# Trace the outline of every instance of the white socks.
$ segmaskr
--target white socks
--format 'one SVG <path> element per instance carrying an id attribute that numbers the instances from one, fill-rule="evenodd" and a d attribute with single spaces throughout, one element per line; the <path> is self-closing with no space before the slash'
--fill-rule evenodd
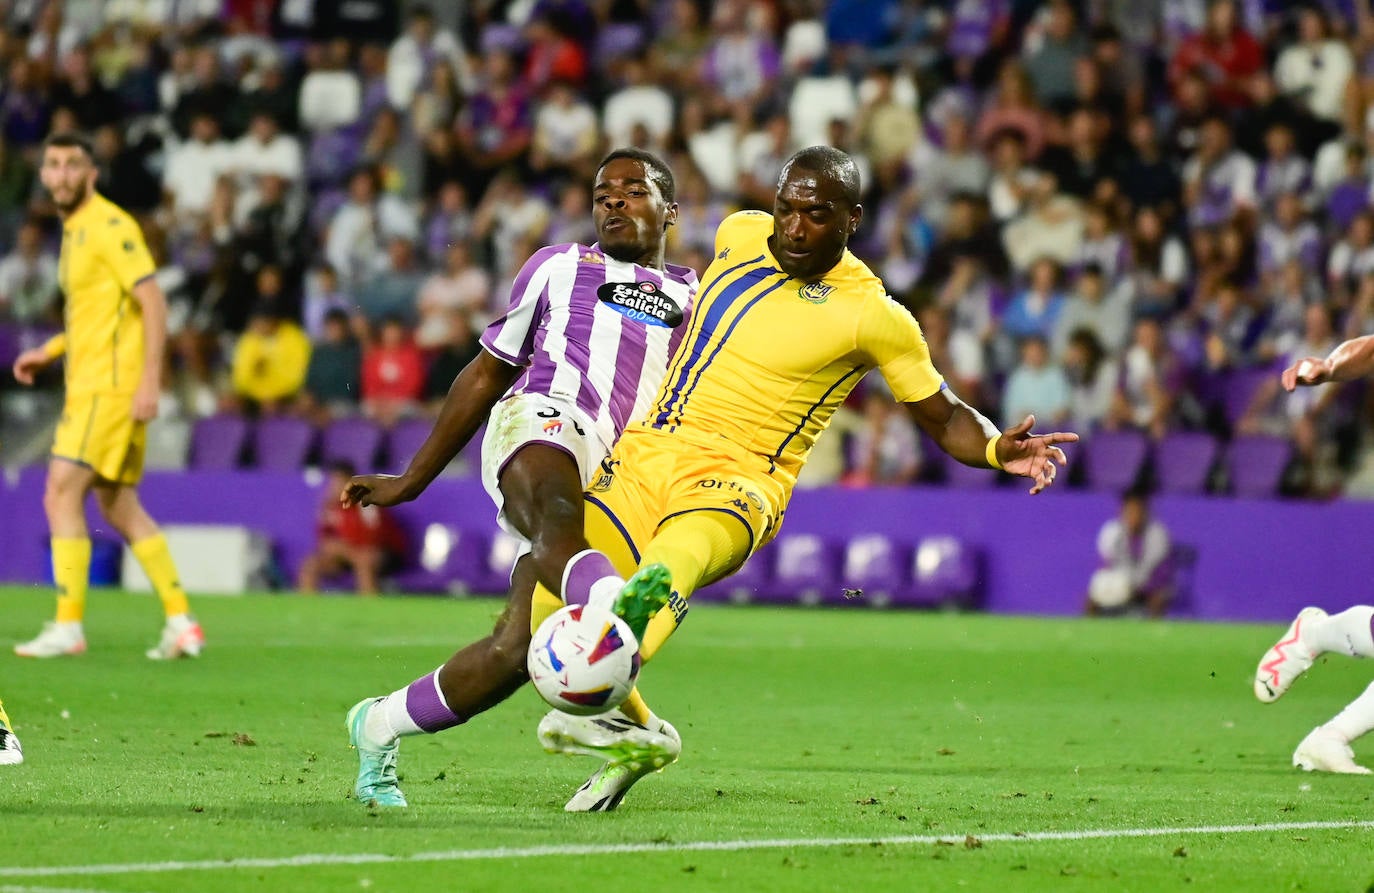
<path id="1" fill-rule="evenodd" d="M 1374 729 L 1374 682 L 1369 687 L 1334 718 L 1325 724 L 1324 728 L 1332 731 L 1339 735 L 1348 743 Z"/>
<path id="2" fill-rule="evenodd" d="M 625 580 L 615 575 L 600 578 L 591 585 L 587 604 L 591 607 L 602 609 L 611 613 L 618 595 L 625 585 Z"/>
<path id="3" fill-rule="evenodd" d="M 382 745 L 389 745 L 399 737 L 412 735 L 423 734 L 424 730 L 412 719 L 407 709 L 407 694 L 409 685 L 383 698 L 370 709 L 364 723 L 364 733 L 371 742 Z"/>
<path id="4" fill-rule="evenodd" d="M 1359 605 L 1309 624 L 1303 633 L 1303 641 L 1316 653 L 1333 652 L 1352 657 L 1374 658 L 1374 634 L 1371 630 L 1371 620 L 1374 616 L 1374 607 Z"/>

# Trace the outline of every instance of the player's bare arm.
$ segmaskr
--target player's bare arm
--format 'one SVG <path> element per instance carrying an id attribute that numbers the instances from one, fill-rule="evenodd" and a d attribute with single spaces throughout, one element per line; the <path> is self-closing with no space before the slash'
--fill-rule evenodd
<path id="1" fill-rule="evenodd" d="M 380 474 L 355 476 L 350 480 L 340 498 L 343 505 L 376 505 L 389 506 L 413 500 L 426 488 L 473 437 L 498 401 L 509 389 L 521 371 L 520 367 L 506 363 L 484 350 L 454 379 L 434 427 L 404 473 L 397 475 Z"/>
<path id="2" fill-rule="evenodd" d="M 1030 493 L 1037 494 L 1054 482 L 1059 467 L 1067 464 L 1066 456 L 1056 444 L 1078 441 L 1078 434 L 1068 432 L 1033 434 L 1034 416 L 1028 416 L 1020 424 L 1000 432 L 993 423 L 945 388 L 927 398 L 905 404 L 916 423 L 948 454 L 965 465 L 986 468 L 1000 467 L 1012 474 L 1031 479 L 1034 483 Z M 989 461 L 990 452 L 996 460 L 996 466 Z"/>
<path id="3" fill-rule="evenodd" d="M 144 356 L 139 385 L 133 397 L 133 416 L 136 421 L 147 422 L 157 418 L 167 327 L 167 305 L 165 297 L 160 287 L 151 275 L 134 285 L 131 293 L 142 309 L 144 336 Z"/>
<path id="4" fill-rule="evenodd" d="M 1374 336 L 1362 336 L 1344 342 L 1335 348 L 1327 358 L 1308 357 L 1300 360 L 1284 370 L 1281 376 L 1281 382 L 1285 390 L 1291 392 L 1299 386 L 1313 386 L 1329 382 L 1342 382 L 1354 380 L 1374 373 Z"/>

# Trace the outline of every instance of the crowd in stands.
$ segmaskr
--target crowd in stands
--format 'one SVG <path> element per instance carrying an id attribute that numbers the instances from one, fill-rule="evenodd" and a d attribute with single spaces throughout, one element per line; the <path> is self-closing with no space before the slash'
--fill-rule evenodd
<path id="1" fill-rule="evenodd" d="M 1302 4 L 1272 0 L 721 0 L 490 0 L 429 6 L 373 0 L 6 0 L 0 9 L 0 311 L 10 325 L 40 329 L 60 322 L 55 253 L 60 228 L 33 175 L 37 146 L 49 132 L 79 129 L 94 135 L 104 194 L 139 215 L 173 306 L 167 412 L 193 417 L 222 412 L 301 414 L 318 421 L 361 412 L 385 424 L 434 411 L 526 258 L 542 244 L 592 239 L 589 181 L 608 148 L 636 144 L 664 154 L 676 169 L 681 216 L 669 239 L 669 259 L 702 270 L 711 261 L 715 223 L 735 208 L 769 208 L 780 163 L 797 147 L 826 142 L 854 154 L 863 175 L 866 218 L 852 246 L 923 323 L 934 358 L 960 395 L 1006 425 L 1033 411 L 1044 425 L 1083 431 L 1138 429 L 1155 440 L 1180 429 L 1283 435 L 1295 444 L 1297 489 L 1326 491 L 1355 457 L 1369 418 L 1359 393 L 1325 386 L 1287 399 L 1267 374 L 1293 356 L 1323 355 L 1341 338 L 1374 332 L 1374 15 L 1358 0 Z M 843 479 L 856 485 L 903 484 L 922 475 L 922 442 L 900 412 L 857 393 L 838 455 L 819 456 L 812 479 Z"/>

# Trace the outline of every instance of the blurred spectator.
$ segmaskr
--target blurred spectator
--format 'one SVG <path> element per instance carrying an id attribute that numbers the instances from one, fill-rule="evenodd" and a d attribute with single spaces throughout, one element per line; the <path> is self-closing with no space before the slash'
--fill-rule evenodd
<path id="1" fill-rule="evenodd" d="M 457 316 L 467 319 L 484 320 L 489 306 L 492 286 L 490 275 L 474 262 L 468 245 L 461 241 L 449 246 L 445 256 L 445 268 L 430 275 L 420 287 L 418 298 L 419 323 L 416 334 L 416 344 L 422 348 L 429 349 L 451 342 L 453 320 Z"/>
<path id="2" fill-rule="evenodd" d="M 58 259 L 53 253 L 45 249 L 42 230 L 37 221 L 28 221 L 19 226 L 13 250 L 0 260 L 0 316 L 25 324 L 50 324 L 57 321 L 58 275 Z"/>
<path id="3" fill-rule="evenodd" d="M 471 317 L 461 309 L 449 309 L 444 331 L 447 339 L 434 346 L 438 348 L 431 356 L 421 396 L 429 415 L 437 416 L 454 379 L 477 357 L 481 350 L 477 335 L 473 328 Z"/>
<path id="4" fill-rule="evenodd" d="M 872 70 L 863 85 L 871 94 L 864 97 L 855 117 L 854 130 L 860 147 L 876 170 L 883 171 L 901 167 L 923 142 L 920 119 L 913 103 L 903 101 L 895 91 L 896 73 L 892 68 L 878 67 Z M 953 125 L 960 130 L 953 152 L 955 158 L 971 165 L 975 159 L 985 177 L 986 165 L 972 149 L 968 123 L 964 115 L 951 111 L 944 120 L 943 132 L 946 151 L 951 151 L 949 131 Z M 972 177 L 958 183 L 957 189 L 981 192 L 984 187 L 980 177 Z M 951 120 L 957 118 L 959 123 L 952 125 Z"/>
<path id="5" fill-rule="evenodd" d="M 1338 128 L 1344 117 L 1346 90 L 1354 68 L 1351 52 L 1345 42 L 1329 37 L 1326 16 L 1320 8 L 1308 6 L 1297 11 L 1298 39 L 1280 54 L 1274 68 L 1274 76 L 1280 90 L 1301 102 L 1317 118 Z"/>
<path id="6" fill-rule="evenodd" d="M 1051 360 L 1046 339 L 1037 333 L 1022 338 L 1019 345 L 1020 362 L 1008 378 L 1003 396 L 1001 414 L 1004 427 L 1019 424 L 1028 414 L 1034 414 L 1041 425 L 1062 426 L 1068 421 L 1071 407 L 1071 395 L 1069 382 L 1063 368 Z"/>
<path id="7" fill-rule="evenodd" d="M 123 113 L 119 97 L 104 86 L 92 72 L 89 53 L 85 48 L 77 47 L 61 56 L 62 77 L 55 83 L 48 100 L 51 107 L 63 107 L 72 111 L 80 128 L 88 132 L 119 121 Z"/>
<path id="8" fill-rule="evenodd" d="M 1049 0 L 1045 7 L 1044 27 L 1040 46 L 1026 58 L 1026 69 L 1033 83 L 1038 101 L 1047 106 L 1072 99 L 1074 91 L 1073 69 L 1076 60 L 1089 52 L 1088 41 L 1079 30 L 1073 6 L 1066 0 Z"/>
<path id="9" fill-rule="evenodd" d="M 1257 169 L 1256 190 L 1258 199 L 1266 210 L 1272 210 L 1279 196 L 1288 193 L 1307 195 L 1311 185 L 1311 167 L 1307 160 L 1296 154 L 1293 131 L 1284 123 L 1272 125 L 1265 136 L 1266 156 Z"/>
<path id="10" fill-rule="evenodd" d="M 693 0 L 668 0 L 668 20 L 655 37 L 650 50 L 646 55 L 656 82 L 672 88 L 679 93 L 688 93 L 697 88 L 703 77 L 703 60 L 712 38 L 702 22 L 703 7 Z M 606 130 L 609 144 L 613 146 L 628 145 L 623 135 L 611 126 L 608 115 Z M 661 134 L 650 128 L 650 134 L 659 139 L 668 134 L 666 126 Z"/>
<path id="11" fill-rule="evenodd" d="M 922 147 L 920 154 L 921 160 L 916 166 L 916 183 L 921 192 L 923 210 L 936 229 L 944 229 L 949 204 L 954 196 L 961 193 L 985 194 L 988 190 L 991 171 L 983 154 L 973 145 L 967 116 L 960 110 L 953 110 L 944 115 L 940 147 Z M 1018 174 L 1011 172 L 1004 184 L 1010 193 L 1019 188 Z M 875 155 L 874 164 L 881 167 L 883 163 Z M 1008 160 L 1008 171 L 1013 163 Z"/>
<path id="12" fill-rule="evenodd" d="M 1081 250 L 1084 224 L 1081 203 L 1058 192 L 1057 178 L 1051 173 L 1042 171 L 1029 191 L 1026 210 L 1003 230 L 1003 241 L 1007 255 L 1017 271 L 1024 272 L 1041 257 L 1050 259 L 1067 266 L 1076 260 Z"/>
<path id="13" fill-rule="evenodd" d="M 1027 286 L 1016 294 L 1006 308 L 1001 319 L 1001 327 L 1004 334 L 1016 341 L 1032 336 L 1048 340 L 1052 337 L 1059 319 L 1067 303 L 1066 297 L 1061 289 L 1061 268 L 1052 258 L 1042 257 L 1034 261 L 1029 270 Z"/>
<path id="14" fill-rule="evenodd" d="M 348 197 L 329 223 L 325 251 L 326 258 L 346 287 L 365 281 L 374 272 L 383 244 L 395 238 L 414 239 L 419 233 L 418 221 L 412 211 L 394 195 L 380 192 L 378 174 L 374 169 L 365 167 L 353 172 L 348 183 Z"/>
<path id="15" fill-rule="evenodd" d="M 437 68 L 447 68 L 464 87 L 465 92 L 472 82 L 472 77 L 462 45 L 454 31 L 438 26 L 432 8 L 425 4 L 418 3 L 411 6 L 405 30 L 391 45 L 386 57 L 386 96 L 392 107 L 398 110 L 410 109 L 417 92 Z"/>
<path id="16" fill-rule="evenodd" d="M 441 261 L 445 256 L 448 246 L 454 243 L 467 241 L 473 237 L 475 227 L 474 214 L 469 205 L 466 190 L 457 181 L 446 181 L 439 187 L 437 205 L 425 226 L 425 253 L 432 263 Z"/>
<path id="17" fill-rule="evenodd" d="M 397 564 L 404 554 L 405 544 L 402 532 L 387 510 L 378 506 L 341 506 L 339 496 L 357 469 L 347 460 L 335 460 L 328 465 L 317 525 L 317 543 L 315 551 L 302 562 L 297 579 L 297 589 L 304 593 L 316 593 L 323 578 L 351 571 L 354 575 L 358 595 L 378 594 L 381 575 Z"/>
<path id="18" fill-rule="evenodd" d="M 1318 269 L 1322 253 L 1321 235 L 1316 225 L 1306 218 L 1299 192 L 1285 192 L 1275 197 L 1273 217 L 1261 226 L 1258 245 L 1259 251 L 1259 269 L 1261 276 L 1267 278 L 1273 276 L 1277 270 L 1291 260 L 1296 260 L 1310 269 Z"/>
<path id="19" fill-rule="evenodd" d="M 1131 318 L 1131 307 L 1129 287 L 1112 287 L 1100 266 L 1090 262 L 1077 273 L 1074 287 L 1054 323 L 1052 341 L 1055 356 L 1063 358 L 1074 333 L 1085 329 L 1093 332 L 1099 343 L 1099 349 L 1114 355 L 1123 350 L 1129 333 Z"/>
<path id="20" fill-rule="evenodd" d="M 1357 215 L 1351 222 L 1343 237 L 1332 247 L 1327 260 L 1327 284 L 1337 302 L 1345 303 L 1353 293 L 1359 280 L 1366 275 L 1374 272 L 1374 213 L 1366 211 Z"/>
<path id="21" fill-rule="evenodd" d="M 767 117 L 761 128 L 746 135 L 739 141 L 737 153 L 739 178 L 738 194 L 747 208 L 771 210 L 776 192 L 778 177 L 783 165 L 796 149 L 791 125 L 787 115 L 779 113 Z"/>
<path id="22" fill-rule="evenodd" d="M 389 108 L 383 108 L 374 117 L 361 148 L 361 162 L 378 170 L 383 190 L 410 203 L 417 201 L 423 190 L 423 154 L 419 143 L 403 128 L 400 114 Z"/>
<path id="23" fill-rule="evenodd" d="M 588 61 L 584 49 L 567 34 L 561 32 L 549 14 L 536 11 L 524 31 L 526 45 L 523 83 L 532 92 L 538 94 L 552 83 L 559 82 L 578 88 L 586 81 L 588 74 Z"/>
<path id="24" fill-rule="evenodd" d="M 978 142 L 986 146 L 1001 133 L 1008 131 L 1019 134 L 1024 158 L 1037 158 L 1044 144 L 1045 132 L 1042 113 L 1036 102 L 1030 78 L 1025 69 L 1016 61 L 1008 61 L 1001 67 L 993 94 L 978 120 L 976 135 Z"/>
<path id="25" fill-rule="evenodd" d="M 788 117 L 792 131 L 800 145 L 828 144 L 829 132 L 833 121 L 843 121 L 846 132 L 860 110 L 857 92 L 846 68 L 847 57 L 845 48 L 832 45 L 825 61 L 797 80 L 793 86 L 788 104 Z M 914 116 L 914 102 L 908 106 Z M 758 102 L 749 106 L 757 111 Z"/>
<path id="26" fill-rule="evenodd" d="M 1207 371 L 1214 372 L 1251 366 L 1258 358 L 1255 352 L 1260 332 L 1257 321 L 1241 286 L 1236 282 L 1228 280 L 1221 283 L 1214 296 L 1201 310 L 1205 333 L 1204 344 Z"/>
<path id="27" fill-rule="evenodd" d="M 405 325 L 399 318 L 391 317 L 382 321 L 376 341 L 363 351 L 361 389 L 363 412 L 388 428 L 400 419 L 412 415 L 417 411 L 425 382 L 424 360 L 420 351 L 411 340 Z"/>
<path id="28" fill-rule="evenodd" d="M 404 237 L 393 237 L 387 244 L 385 265 L 380 267 L 355 290 L 356 304 L 368 321 L 375 324 L 389 317 L 395 317 L 411 324 L 417 319 L 416 296 L 424 280 L 423 273 L 417 262 L 413 243 Z"/>
<path id="29" fill-rule="evenodd" d="M 252 178 L 270 175 L 280 177 L 289 183 L 300 180 L 303 170 L 303 158 L 299 142 L 293 137 L 280 132 L 279 124 L 274 116 L 266 112 L 259 112 L 253 115 L 248 132 L 233 144 L 233 171 L 240 179 L 240 185 L 246 186 L 251 184 Z"/>
<path id="30" fill-rule="evenodd" d="M 318 423 L 336 415 L 347 415 L 357 410 L 361 396 L 362 349 L 354 334 L 348 314 L 340 309 L 331 309 L 325 315 L 322 326 L 322 333 L 313 343 L 301 397 L 301 411 Z"/>
<path id="31" fill-rule="evenodd" d="M 1255 186 L 1256 166 L 1253 160 L 1232 147 L 1230 127 L 1222 116 L 1214 116 L 1204 120 L 1199 133 L 1198 149 L 1183 167 L 1184 198 L 1189 224 L 1195 227 L 1217 226 L 1230 220 L 1237 211 L 1252 209 L 1256 203 Z"/>
<path id="32" fill-rule="evenodd" d="M 148 168 L 145 147 L 127 145 L 121 127 L 112 124 L 102 126 L 94 133 L 93 142 L 96 166 L 100 172 L 97 187 L 102 194 L 121 207 L 136 214 L 153 210 L 161 203 L 161 185 Z"/>
<path id="33" fill-rule="evenodd" d="M 279 309 L 269 304 L 261 304 L 254 310 L 248 327 L 240 337 L 233 351 L 232 366 L 233 406 L 249 413 L 276 414 L 282 412 L 301 389 L 305 379 L 311 353 L 311 345 L 304 333 L 295 323 L 281 317 Z"/>
<path id="34" fill-rule="evenodd" d="M 858 487 L 907 485 L 915 481 L 921 470 L 920 444 L 914 424 L 902 408 L 895 403 L 890 393 L 878 388 L 866 390 L 863 400 L 863 422 L 853 430 L 851 453 L 855 464 L 840 482 L 847 486 Z"/>
<path id="35" fill-rule="evenodd" d="M 1367 153 L 1361 144 L 1352 144 L 1345 149 L 1345 172 L 1343 177 L 1333 185 L 1326 196 L 1324 209 L 1331 232 L 1344 232 L 1356 216 L 1369 208 L 1371 183 L 1367 171 Z"/>
<path id="36" fill-rule="evenodd" d="M 482 193 L 498 170 L 506 166 L 522 163 L 530 146 L 532 123 L 531 103 L 524 89 L 517 80 L 513 61 L 508 53 L 492 50 L 485 58 L 480 86 L 460 115 L 457 127 L 458 146 L 468 165 L 466 184 L 473 193 Z"/>
<path id="37" fill-rule="evenodd" d="M 600 142 L 600 135 L 596 113 L 588 103 L 580 99 L 569 83 L 555 82 L 550 85 L 536 115 L 530 160 L 531 169 L 544 176 L 559 175 L 582 181 L 593 175 Z"/>
<path id="38" fill-rule="evenodd" d="M 1154 207 L 1143 207 L 1136 214 L 1130 247 L 1131 265 L 1130 282 L 1134 310 L 1137 315 L 1158 316 L 1172 312 L 1187 279 L 1189 270 L 1186 250 L 1178 238 L 1166 231 L 1162 215 Z"/>
<path id="39" fill-rule="evenodd" d="M 1144 430 L 1157 440 L 1171 429 L 1175 421 L 1176 405 L 1184 384 L 1185 371 L 1165 339 L 1161 324 L 1155 319 L 1149 317 L 1136 321 L 1132 344 L 1123 355 L 1112 409 L 1106 422 L 1109 428 L 1132 427 Z"/>
<path id="40" fill-rule="evenodd" d="M 673 129 L 674 119 L 674 104 L 671 95 L 662 87 L 650 80 L 648 63 L 641 57 L 627 59 L 620 67 L 622 86 L 606 98 L 602 115 L 602 130 L 609 146 L 634 145 L 633 134 L 637 125 L 644 126 L 651 143 L 647 148 L 657 149 L 666 144 Z M 692 5 L 690 0 L 683 0 L 685 4 Z"/>
<path id="41" fill-rule="evenodd" d="M 1207 81 L 1212 100 L 1227 109 L 1239 109 L 1249 104 L 1250 98 L 1246 89 L 1246 80 L 1264 65 L 1264 54 L 1258 43 L 1241 25 L 1235 0 L 1214 0 L 1208 11 L 1204 30 L 1185 39 L 1169 65 L 1170 80 L 1177 83 L 1185 73 L 1198 73 Z"/>
<path id="42" fill-rule="evenodd" d="M 1181 185 L 1175 168 L 1162 154 L 1155 123 L 1149 115 L 1139 115 L 1131 120 L 1128 133 L 1131 152 L 1122 167 L 1121 178 L 1122 190 L 1135 208 L 1158 207 L 1164 209 L 1165 217 L 1170 217 L 1177 208 L 1181 195 Z"/>
<path id="43" fill-rule="evenodd" d="M 239 93 L 236 87 L 222 76 L 218 55 L 212 46 L 202 46 L 189 51 L 182 58 L 184 67 L 180 72 L 174 67 L 172 80 L 164 82 L 160 89 L 164 109 L 170 107 L 172 123 L 178 135 L 183 139 L 189 137 L 191 121 L 198 115 L 207 114 L 217 117 L 226 136 L 237 136 L 244 124 L 227 113 L 239 105 Z"/>
<path id="44" fill-rule="evenodd" d="M 1068 424 L 1072 430 L 1089 434 L 1101 428 L 1111 411 L 1117 380 L 1116 363 L 1108 354 L 1092 328 L 1077 328 L 1070 333 L 1062 357 L 1062 366 L 1069 388 Z"/>
<path id="45" fill-rule="evenodd" d="M 27 59 L 18 56 L 9 62 L 8 75 L 0 92 L 0 134 L 6 142 L 19 149 L 27 149 L 35 146 L 46 136 L 50 107 L 45 101 L 41 86 L 35 73 L 33 64 Z"/>
<path id="46" fill-rule="evenodd" d="M 356 74 L 348 69 L 348 45 L 342 41 L 329 44 L 315 43 L 307 46 L 305 60 L 308 71 L 300 85 L 298 113 L 300 124 L 309 131 L 330 130 L 351 125 L 358 120 L 361 104 L 361 85 Z"/>
<path id="47" fill-rule="evenodd" d="M 218 120 L 211 114 L 198 114 L 191 120 L 191 138 L 168 149 L 162 177 L 162 186 L 177 228 L 184 231 L 193 231 L 206 218 L 214 192 L 216 182 L 234 168 L 235 162 L 233 151 L 228 143 L 221 139 Z"/>
<path id="48" fill-rule="evenodd" d="M 1095 113 L 1088 108 L 1080 108 L 1069 114 L 1066 145 L 1049 148 L 1041 160 L 1041 166 L 1055 174 L 1062 192 L 1082 200 L 1092 198 L 1100 180 L 1118 177 L 1120 163 L 1107 149 L 1100 136 Z"/>
<path id="49" fill-rule="evenodd" d="M 1123 498 L 1119 516 L 1105 523 L 1097 537 L 1097 550 L 1103 566 L 1091 576 L 1085 613 L 1096 615 L 1141 609 L 1154 618 L 1164 617 L 1174 593 L 1174 571 L 1170 560 L 1171 542 L 1167 529 L 1152 516 L 1144 490 L 1129 491 Z"/>
<path id="50" fill-rule="evenodd" d="M 1109 286 L 1118 282 L 1125 272 L 1129 257 L 1129 247 L 1126 240 L 1119 230 L 1115 217 L 1115 208 L 1109 204 L 1094 202 L 1087 205 L 1084 215 L 1083 240 L 1073 266 L 1075 270 L 1081 270 L 1090 264 L 1098 267 Z"/>
<path id="51" fill-rule="evenodd" d="M 302 316 L 305 330 L 311 339 L 318 340 L 323 336 L 325 320 L 330 313 L 336 311 L 342 312 L 347 318 L 356 308 L 355 302 L 349 295 L 342 291 L 336 272 L 327 265 L 321 265 L 314 270 L 312 275 L 307 277 Z"/>
<path id="52" fill-rule="evenodd" d="M 751 13 L 761 7 L 752 7 L 741 0 L 726 0 L 714 6 L 712 15 L 713 37 L 702 58 L 703 85 L 717 110 L 725 113 L 748 116 L 758 109 L 771 90 L 780 70 L 780 57 L 770 35 L 753 29 L 749 20 Z"/>

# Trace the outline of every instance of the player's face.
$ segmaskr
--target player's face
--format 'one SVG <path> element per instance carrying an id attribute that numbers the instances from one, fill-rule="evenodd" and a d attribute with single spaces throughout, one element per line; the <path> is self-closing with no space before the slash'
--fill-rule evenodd
<path id="1" fill-rule="evenodd" d="M 816 172 L 793 168 L 788 171 L 776 194 L 774 208 L 774 232 L 768 243 L 782 271 L 791 277 L 808 281 L 818 279 L 828 272 L 840 261 L 850 236 L 856 231 L 862 216 L 862 206 L 849 204 L 844 196 L 842 187 L 830 178 Z"/>
<path id="2" fill-rule="evenodd" d="M 84 201 L 94 185 L 97 172 L 91 160 L 80 147 L 51 146 L 44 150 L 40 172 L 41 183 L 48 192 L 60 212 L 64 214 L 70 213 Z"/>
<path id="3" fill-rule="evenodd" d="M 618 157 L 599 170 L 593 189 L 593 218 L 600 246 L 610 257 L 627 262 L 655 261 L 662 247 L 666 227 L 677 221 L 677 205 L 667 203 L 642 162 Z"/>

